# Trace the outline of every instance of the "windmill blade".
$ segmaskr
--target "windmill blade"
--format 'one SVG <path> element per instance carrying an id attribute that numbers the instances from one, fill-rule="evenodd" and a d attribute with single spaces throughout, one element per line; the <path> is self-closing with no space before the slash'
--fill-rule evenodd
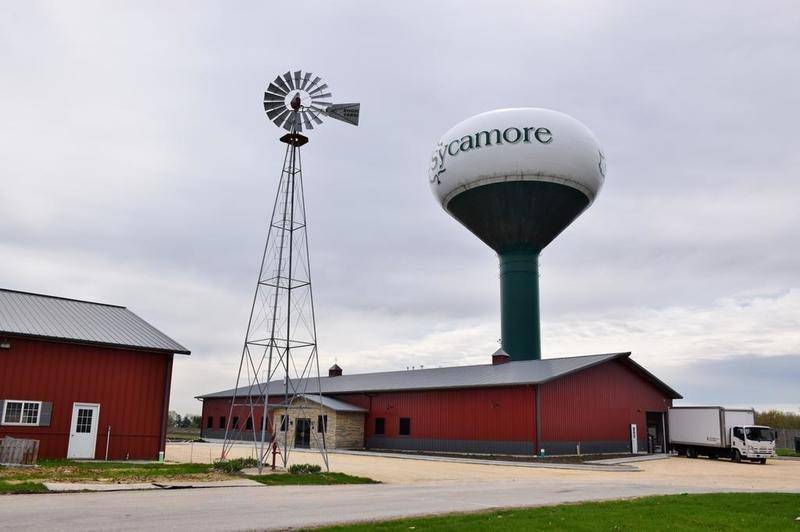
<path id="1" fill-rule="evenodd" d="M 322 79 L 318 76 L 316 76 L 312 82 L 307 86 L 305 90 L 309 92 L 311 91 L 311 89 Z"/>
<path id="2" fill-rule="evenodd" d="M 302 116 L 303 122 L 307 130 L 311 130 L 314 128 L 313 127 L 309 120 L 307 111 L 301 112 Z"/>
<path id="3" fill-rule="evenodd" d="M 333 103 L 330 102 L 312 102 L 311 107 L 312 107 L 324 113 L 328 106 L 329 106 Z"/>
<path id="4" fill-rule="evenodd" d="M 359 121 L 360 107 L 360 103 L 348 103 L 344 104 L 333 104 L 327 107 L 325 113 L 328 117 L 348 123 L 357 126 Z"/>
<path id="5" fill-rule="evenodd" d="M 284 128 L 291 131 L 292 127 L 297 131 L 302 131 L 302 125 L 299 118 L 299 113 L 295 112 L 291 112 L 289 116 L 283 125 Z"/>
<path id="6" fill-rule="evenodd" d="M 282 127 L 284 120 L 285 115 L 289 113 L 291 111 L 287 110 L 286 110 L 283 112 L 272 121 L 277 125 L 277 126 Z"/>
<path id="7" fill-rule="evenodd" d="M 303 79 L 302 85 L 300 87 L 301 90 L 305 90 L 307 85 L 308 85 L 310 77 L 311 77 L 312 73 L 308 72 L 309 73 L 306 73 Z"/>
<path id="8" fill-rule="evenodd" d="M 288 92 L 288 91 L 283 89 L 278 86 L 274 82 L 269 84 L 267 91 L 276 94 L 284 96 L 289 93 Z"/>
<path id="9" fill-rule="evenodd" d="M 279 76 L 274 80 L 274 82 L 277 86 L 283 90 L 284 94 L 288 94 L 288 93 L 291 89 L 287 86 L 283 79 Z"/>
<path id="10" fill-rule="evenodd" d="M 309 114 L 314 122 L 318 125 L 322 124 L 322 120 L 318 117 L 318 112 L 313 110 L 308 110 Z"/>
<path id="11" fill-rule="evenodd" d="M 291 90 L 294 90 L 295 88 L 292 80 L 291 71 L 287 71 L 283 76 L 283 80 L 284 79 Z"/>
<path id="12" fill-rule="evenodd" d="M 281 102 L 264 102 L 264 106 L 265 112 L 269 113 L 271 111 L 283 108 L 284 110 L 285 108 L 285 104 Z"/>
<path id="13" fill-rule="evenodd" d="M 300 89 L 301 87 L 301 76 L 302 72 L 300 71 L 295 71 L 294 74 L 295 89 Z"/>
<path id="14" fill-rule="evenodd" d="M 285 100 L 285 96 L 282 96 L 266 92 L 264 96 L 264 101 L 277 101 L 284 102 Z"/>
<path id="15" fill-rule="evenodd" d="M 284 106 L 281 108 L 276 108 L 266 112 L 269 119 L 275 121 L 279 118 L 283 118 L 284 113 L 288 113 L 290 111 Z"/>
<path id="16" fill-rule="evenodd" d="M 312 100 L 320 99 L 325 98 L 331 97 L 332 95 L 329 91 L 328 93 L 320 94 L 314 94 L 316 95 L 312 96 Z"/>
<path id="17" fill-rule="evenodd" d="M 328 85 L 326 84 L 322 84 L 324 85 L 321 85 L 309 93 L 313 98 L 316 94 L 317 93 L 324 91 L 324 89 L 328 88 Z"/>

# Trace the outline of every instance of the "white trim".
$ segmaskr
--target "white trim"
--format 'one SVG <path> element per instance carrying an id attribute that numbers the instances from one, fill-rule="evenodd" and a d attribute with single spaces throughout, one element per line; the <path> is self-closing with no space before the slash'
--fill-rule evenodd
<path id="1" fill-rule="evenodd" d="M 4 399 L 1 425 L 6 426 L 39 426 L 40 421 L 43 401 L 22 400 L 10 399 Z M 36 420 L 34 423 L 12 422 L 6 422 L 6 411 L 7 413 L 9 403 L 22 403 L 22 408 L 20 414 L 20 418 L 21 420 L 24 413 L 25 403 L 38 405 Z"/>

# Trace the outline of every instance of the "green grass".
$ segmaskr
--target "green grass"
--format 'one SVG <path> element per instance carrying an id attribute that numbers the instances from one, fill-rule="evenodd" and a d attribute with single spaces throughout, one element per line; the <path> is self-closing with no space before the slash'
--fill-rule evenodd
<path id="1" fill-rule="evenodd" d="M 42 493 L 48 492 L 48 490 L 41 482 L 23 482 L 15 483 L 3 481 L 0 481 L 0 494 L 19 494 Z"/>
<path id="2" fill-rule="evenodd" d="M 476 514 L 454 514 L 438 517 L 400 520 L 325 528 L 321 530 L 350 531 L 407 531 L 411 529 L 428 531 L 543 530 L 583 531 L 612 530 L 646 531 L 651 530 L 689 531 L 704 530 L 741 530 L 800 531 L 800 494 L 765 493 L 761 494 L 717 494 L 661 496 L 619 501 L 573 504 L 539 508 L 507 510 Z"/>
<path id="3" fill-rule="evenodd" d="M 24 481 L 35 480 L 58 481 L 97 481 L 104 480 L 113 482 L 122 481 L 147 481 L 157 479 L 197 477 L 211 473 L 212 464 L 179 464 L 118 462 L 55 460 L 40 460 L 37 467 L 0 467 L 0 481 Z"/>
<path id="4" fill-rule="evenodd" d="M 798 453 L 791 449 L 777 449 L 775 453 L 779 456 L 792 457 L 800 457 L 800 453 Z"/>
<path id="5" fill-rule="evenodd" d="M 200 429 L 196 428 L 186 428 L 184 429 L 168 429 L 167 435 L 167 439 L 171 441 L 195 441 L 200 439 Z"/>
<path id="6" fill-rule="evenodd" d="M 348 475 L 343 473 L 331 472 L 327 473 L 299 474 L 287 474 L 259 475 L 250 476 L 246 477 L 266 485 L 321 485 L 344 484 L 374 484 L 379 482 L 368 478 Z"/>

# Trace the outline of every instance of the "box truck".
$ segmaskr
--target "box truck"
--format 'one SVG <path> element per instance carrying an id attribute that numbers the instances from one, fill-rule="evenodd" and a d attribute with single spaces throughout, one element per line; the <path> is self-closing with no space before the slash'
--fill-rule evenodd
<path id="1" fill-rule="evenodd" d="M 755 410 L 731 409 L 715 406 L 696 407 L 676 407 L 668 409 L 668 426 L 670 447 L 680 455 L 692 458 L 702 455 L 715 459 L 721 457 L 729 458 L 738 463 L 744 459 L 765 464 L 767 459 L 775 455 L 775 433 L 770 427 L 755 425 Z"/>

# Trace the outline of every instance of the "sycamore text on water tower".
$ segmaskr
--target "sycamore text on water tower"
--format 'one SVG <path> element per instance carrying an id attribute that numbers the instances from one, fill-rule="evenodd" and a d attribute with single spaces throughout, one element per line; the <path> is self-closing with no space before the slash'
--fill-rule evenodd
<path id="1" fill-rule="evenodd" d="M 445 162 L 446 156 L 456 156 L 460 153 L 484 147 L 490 147 L 496 144 L 502 145 L 504 142 L 510 144 L 517 144 L 518 142 L 529 143 L 534 140 L 542 144 L 550 144 L 553 140 L 552 132 L 547 128 L 543 127 L 509 127 L 501 132 L 499 129 L 485 130 L 453 140 L 446 144 L 439 142 L 433 152 L 429 172 L 429 182 L 440 184 L 439 176 L 445 172 Z"/>

